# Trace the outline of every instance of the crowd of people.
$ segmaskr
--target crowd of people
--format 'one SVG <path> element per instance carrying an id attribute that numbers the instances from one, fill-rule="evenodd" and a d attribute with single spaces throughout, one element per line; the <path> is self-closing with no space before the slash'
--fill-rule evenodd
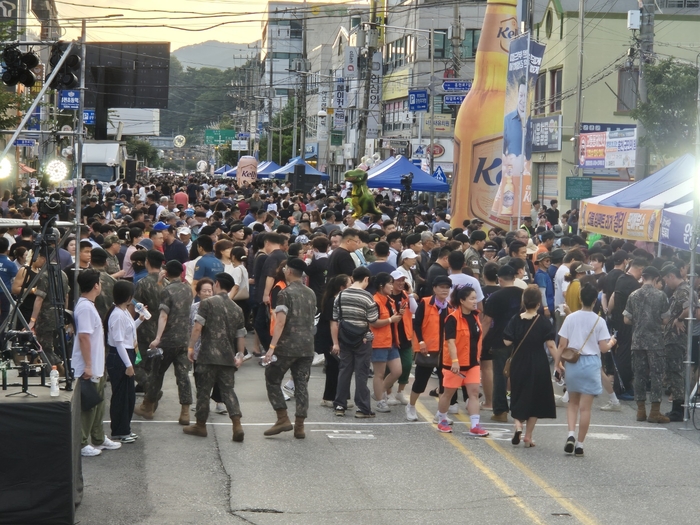
<path id="1" fill-rule="evenodd" d="M 82 413 L 82 455 L 93 456 L 138 439 L 130 425 L 133 415 L 153 419 L 161 399 L 164 374 L 173 365 L 181 409 L 179 420 L 186 434 L 206 437 L 211 398 L 217 412 L 231 417 L 234 441 L 243 441 L 242 412 L 234 387 L 236 369 L 252 358 L 263 366 L 268 397 L 278 419 L 265 436 L 291 431 L 302 440 L 309 403 L 308 383 L 312 364 L 325 363 L 325 385 L 320 403 L 341 417 L 354 408 L 355 418 L 373 418 L 401 407 L 408 421 L 418 421 L 416 403 L 434 376 L 439 385 L 428 394 L 439 398 L 434 422 L 440 432 L 449 433 L 462 396 L 473 437 L 489 435 L 481 423 L 482 411 L 497 423 L 514 422 L 512 445 L 535 446 L 533 434 L 538 418 L 556 418 L 556 406 L 567 406 L 568 434 L 564 451 L 582 456 L 594 397 L 606 393 L 609 401 L 600 409 L 620 412 L 620 399 L 637 401 L 637 420 L 658 423 L 683 420 L 683 366 L 688 315 L 700 314 L 697 305 L 689 306 L 688 256 L 665 247 L 655 256 L 653 246 L 579 233 L 576 209 L 560 216 L 556 200 L 547 209 L 537 201 L 521 226 L 508 232 L 473 218 L 454 228 L 447 212 L 418 201 L 411 215 L 398 212 L 398 192 L 376 192 L 378 214 L 355 218 L 346 185 L 315 188 L 312 193 L 295 192 L 290 183 L 260 181 L 239 187 L 233 182 L 192 175 L 187 179 L 163 176 L 129 185 L 86 184 L 78 232 L 65 236 L 53 255 L 62 267 L 66 306 L 74 312 L 75 334 L 71 358 L 76 377 L 103 397 L 107 377 L 111 384 L 111 438 L 103 433 L 104 400 Z M 45 257 L 30 258 L 35 232 L 25 227 L 0 231 L 0 278 L 15 295 L 46 263 Z M 66 373 L 55 347 L 53 306 L 45 271 L 20 308 L 51 364 Z M 27 193 L 19 190 L 0 201 L 5 217 L 33 219 L 38 211 Z M 672 400 L 672 410 L 664 415 L 659 408 L 664 395 Z M 295 398 L 294 424 L 286 411 L 291 396 Z M 552 370 L 565 395 L 554 396 Z M 193 367 L 196 393 L 194 398 L 188 374 Z M 3 297 L 2 315 L 6 317 L 10 303 Z M 144 393 L 142 402 L 136 405 L 136 392 Z"/>

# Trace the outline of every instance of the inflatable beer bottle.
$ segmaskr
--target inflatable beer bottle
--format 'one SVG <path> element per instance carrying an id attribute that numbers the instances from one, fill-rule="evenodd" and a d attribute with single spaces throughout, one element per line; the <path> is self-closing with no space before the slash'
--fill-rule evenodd
<path id="1" fill-rule="evenodd" d="M 464 219 L 479 218 L 492 225 L 508 225 L 510 218 L 500 218 L 491 213 L 491 208 L 501 177 L 503 124 L 509 48 L 510 40 L 517 35 L 516 0 L 488 0 L 476 56 L 475 73 L 472 87 L 461 106 L 456 120 L 454 142 L 454 173 L 451 206 L 453 227 L 461 226 Z"/>

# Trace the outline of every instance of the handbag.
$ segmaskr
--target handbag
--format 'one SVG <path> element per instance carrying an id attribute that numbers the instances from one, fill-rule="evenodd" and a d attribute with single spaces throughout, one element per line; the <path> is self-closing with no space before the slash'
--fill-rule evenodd
<path id="1" fill-rule="evenodd" d="M 579 359 L 581 354 L 579 349 L 572 347 L 565 347 L 559 359 L 568 363 L 576 363 Z M 597 324 L 600 319 L 600 315 L 598 315 L 596 321 L 581 347 L 584 348 L 588 340 L 594 331 Z"/>
<path id="2" fill-rule="evenodd" d="M 532 322 L 526 333 L 517 346 L 506 361 L 503 371 L 503 375 L 507 378 L 511 377 L 510 376 L 510 371 L 512 359 L 519 349 L 524 341 L 527 337 L 532 329 L 539 316 L 539 314 L 534 317 Z"/>
<path id="3" fill-rule="evenodd" d="M 360 346 L 364 341 L 368 328 L 355 325 L 343 319 L 342 308 L 342 291 L 338 298 L 339 318 L 338 340 L 343 346 L 350 349 L 354 349 Z"/>
<path id="4" fill-rule="evenodd" d="M 100 403 L 102 399 L 97 390 L 96 384 L 90 380 L 80 380 L 80 388 L 81 410 L 84 411 L 89 411 Z"/>
<path id="5" fill-rule="evenodd" d="M 431 368 L 437 368 L 439 364 L 439 352 L 433 352 L 426 354 L 419 352 L 415 352 L 415 362 L 416 366 L 426 367 Z"/>

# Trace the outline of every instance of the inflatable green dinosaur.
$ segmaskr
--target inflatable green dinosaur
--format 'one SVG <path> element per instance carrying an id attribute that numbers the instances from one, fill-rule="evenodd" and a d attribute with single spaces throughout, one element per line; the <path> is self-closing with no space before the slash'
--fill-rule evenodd
<path id="1" fill-rule="evenodd" d="M 346 182 L 352 183 L 351 202 L 353 209 L 353 217 L 358 219 L 367 214 L 382 214 L 376 207 L 374 197 L 367 186 L 367 172 L 361 169 L 355 169 L 346 172 L 344 175 Z"/>

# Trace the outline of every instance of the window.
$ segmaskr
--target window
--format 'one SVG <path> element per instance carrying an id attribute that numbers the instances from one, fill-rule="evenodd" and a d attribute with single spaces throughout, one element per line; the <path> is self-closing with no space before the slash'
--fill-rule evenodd
<path id="1" fill-rule="evenodd" d="M 447 37 L 447 30 L 438 29 L 434 30 L 435 53 L 434 57 L 437 59 L 448 58 L 451 56 L 451 46 Z"/>
<path id="2" fill-rule="evenodd" d="M 560 112 L 562 106 L 561 102 L 562 86 L 562 74 L 563 70 L 561 68 L 550 71 L 550 98 L 551 102 L 549 107 L 550 112 Z"/>
<path id="3" fill-rule="evenodd" d="M 461 54 L 463 59 L 467 59 L 474 58 L 476 54 L 481 31 L 480 29 L 467 29 L 462 43 L 462 47 Z"/>
<path id="4" fill-rule="evenodd" d="M 290 24 L 290 38 L 293 39 L 302 39 L 302 31 L 303 33 L 302 23 L 300 22 L 295 21 L 291 21 Z"/>
<path id="5" fill-rule="evenodd" d="M 617 109 L 618 112 L 628 112 L 635 108 L 637 104 L 637 102 L 638 68 L 626 68 L 618 71 Z"/>
<path id="6" fill-rule="evenodd" d="M 538 76 L 535 87 L 535 97 L 534 112 L 536 115 L 545 114 L 546 102 L 545 103 L 546 96 L 546 73 L 540 73 Z"/>

